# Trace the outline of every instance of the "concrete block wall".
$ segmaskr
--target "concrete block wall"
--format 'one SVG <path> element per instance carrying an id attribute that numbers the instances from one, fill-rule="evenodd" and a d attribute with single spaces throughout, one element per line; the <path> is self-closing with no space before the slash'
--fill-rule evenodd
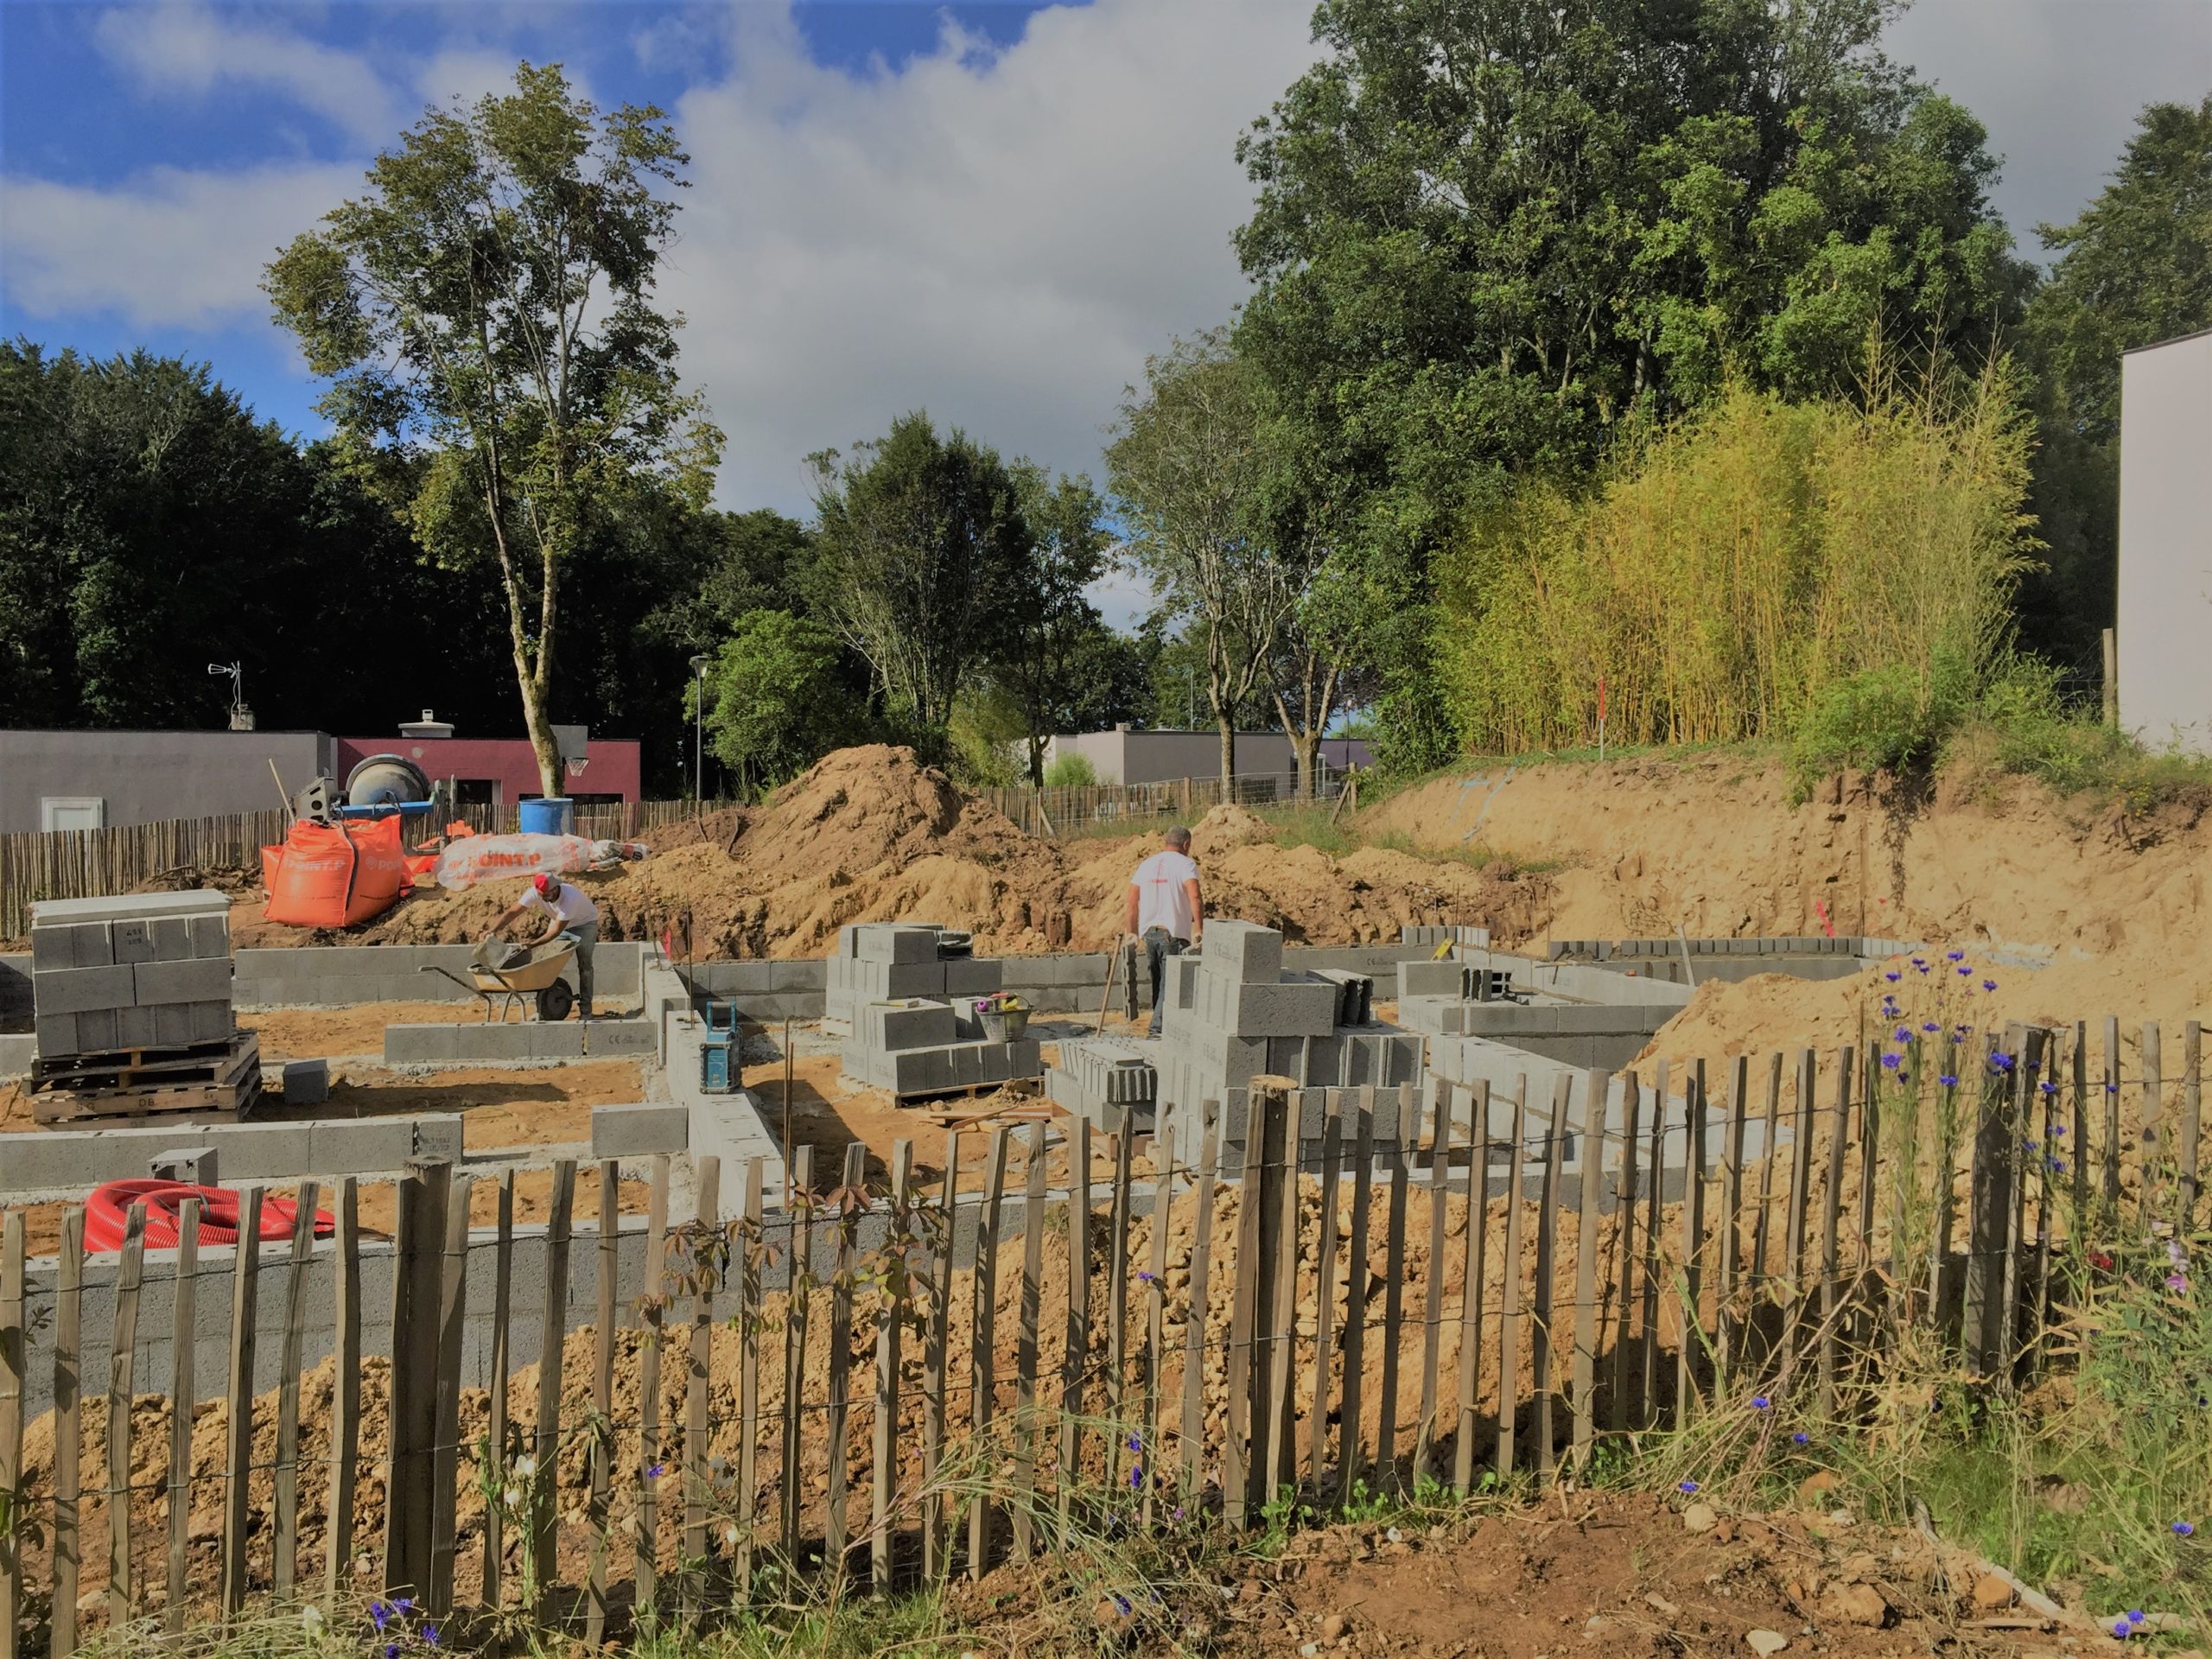
<path id="1" fill-rule="evenodd" d="M 233 1031 L 228 899 L 218 891 L 196 891 L 43 901 L 31 906 L 31 983 L 35 1035 L 39 1055 L 48 1059 L 117 1050 L 224 1041 Z"/>
<path id="2" fill-rule="evenodd" d="M 0 1164 L 0 1196 L 35 1192 L 84 1193 L 104 1181 L 146 1178 L 156 1156 L 181 1148 L 211 1147 L 209 1180 L 232 1184 L 397 1172 L 413 1158 L 440 1157 L 459 1160 L 463 1151 L 461 1116 L 439 1114 L 285 1123 L 227 1123 L 95 1129 L 73 1128 L 8 1135 Z"/>
<path id="3" fill-rule="evenodd" d="M 1630 1064 L 1675 1010 L 1649 1004 L 1599 1005 L 1486 1003 L 1437 997 L 1414 997 L 1400 1000 L 1397 1014 L 1402 1024 L 1434 1037 L 1482 1036 L 1576 1067 L 1616 1071 Z"/>
<path id="4" fill-rule="evenodd" d="M 466 984 L 473 947 L 466 945 L 378 945 L 279 947 L 238 950 L 235 954 L 234 1002 L 244 1008 L 347 1007 L 375 1002 L 469 1001 L 476 995 Z M 597 945 L 594 957 L 595 995 L 601 1001 L 626 1002 L 640 995 L 643 956 L 650 947 L 639 942 L 607 941 Z M 462 985 L 426 969 L 441 966 L 461 977 Z M 573 963 L 562 976 L 575 985 Z"/>
<path id="5" fill-rule="evenodd" d="M 442 1022 L 390 1024 L 385 1027 L 384 1058 L 386 1063 L 442 1065 L 475 1063 L 529 1063 L 653 1054 L 658 1045 L 654 1021 L 643 1018 L 612 1020 L 543 1022 L 533 1019 L 500 1022 Z"/>

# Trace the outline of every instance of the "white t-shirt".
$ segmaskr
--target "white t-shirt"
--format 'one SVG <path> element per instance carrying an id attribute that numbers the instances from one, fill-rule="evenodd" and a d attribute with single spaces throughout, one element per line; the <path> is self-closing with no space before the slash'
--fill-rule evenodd
<path id="1" fill-rule="evenodd" d="M 557 916 L 563 928 L 599 922 L 600 913 L 594 903 L 575 884 L 565 881 L 561 884 L 556 899 L 549 900 L 532 886 L 524 892 L 519 903 L 525 911 L 550 912 Z"/>
<path id="2" fill-rule="evenodd" d="M 1156 926 L 1163 929 L 1173 938 L 1187 941 L 1192 937 L 1194 923 L 1191 897 L 1185 884 L 1198 880 L 1198 865 L 1186 855 L 1166 849 L 1143 860 L 1133 875 L 1132 884 L 1140 893 L 1137 930 L 1140 935 Z"/>

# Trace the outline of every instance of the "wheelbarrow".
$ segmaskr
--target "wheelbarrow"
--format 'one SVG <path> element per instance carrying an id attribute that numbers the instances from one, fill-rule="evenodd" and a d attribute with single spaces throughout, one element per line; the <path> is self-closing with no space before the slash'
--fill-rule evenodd
<path id="1" fill-rule="evenodd" d="M 476 947 L 470 962 L 467 978 L 437 965 L 425 965 L 417 970 L 439 974 L 480 997 L 484 1003 L 486 1022 L 506 1022 L 509 1013 L 531 1001 L 541 1021 L 558 1022 L 566 1020 L 574 1007 L 575 991 L 561 976 L 575 957 L 576 940 L 564 933 L 531 950 L 493 938 L 487 938 Z"/>

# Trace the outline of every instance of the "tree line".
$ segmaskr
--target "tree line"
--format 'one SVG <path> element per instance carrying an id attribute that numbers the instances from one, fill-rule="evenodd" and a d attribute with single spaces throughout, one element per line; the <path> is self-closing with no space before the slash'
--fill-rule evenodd
<path id="1" fill-rule="evenodd" d="M 544 759 L 556 719 L 642 735 L 656 787 L 677 777 L 702 657 L 705 721 L 728 785 L 772 785 L 841 742 L 893 737 L 979 778 L 1042 777 L 1045 736 L 1115 723 L 1212 723 L 1228 773 L 1239 727 L 1279 727 L 1309 778 L 1322 732 L 1363 710 L 1389 766 L 1417 771 L 1496 735 L 1476 711 L 1500 701 L 1474 639 L 1527 569 L 1515 516 L 1598 499 L 1685 423 L 1753 398 L 1864 410 L 1891 373 L 1998 375 L 2033 442 L 2022 486 L 2035 555 L 2007 588 L 2010 636 L 2058 668 L 2093 675 L 2115 570 L 2119 353 L 2212 323 L 2212 102 L 2146 109 L 2108 185 L 2072 226 L 2038 228 L 2056 259 L 2047 275 L 2024 259 L 1988 199 L 1997 165 L 1974 117 L 1882 54 L 1880 0 L 1690 7 L 1638 0 L 1328 0 L 1313 15 L 1317 59 L 1237 145 L 1255 195 L 1236 245 L 1250 286 L 1235 315 L 1157 352 L 1117 410 L 1103 491 L 910 411 L 879 436 L 815 455 L 811 522 L 708 505 L 721 435 L 677 376 L 678 325 L 653 296 L 688 162 L 660 111 L 593 106 L 553 67 L 520 66 L 512 91 L 426 115 L 373 165 L 363 191 L 278 254 L 265 281 L 276 312 L 324 380 L 331 438 L 302 446 L 255 419 L 201 367 L 137 354 L 98 364 L 20 341 L 0 353 L 0 713 L 8 724 L 202 724 L 219 700 L 204 679 L 210 656 L 241 660 L 264 723 L 378 729 L 419 705 L 512 730 L 516 708 Z M 1133 637 L 1107 628 L 1085 591 L 1117 563 L 1149 580 L 1154 611 Z"/>

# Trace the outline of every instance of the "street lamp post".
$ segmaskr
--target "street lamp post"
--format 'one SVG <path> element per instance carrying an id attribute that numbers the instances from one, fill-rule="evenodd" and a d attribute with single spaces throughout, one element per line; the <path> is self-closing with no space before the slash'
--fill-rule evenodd
<path id="1" fill-rule="evenodd" d="M 690 657 L 690 664 L 695 673 L 695 753 L 694 761 L 695 816 L 700 822 L 703 821 L 703 702 L 705 670 L 712 659 L 708 654 L 701 653 Z"/>

